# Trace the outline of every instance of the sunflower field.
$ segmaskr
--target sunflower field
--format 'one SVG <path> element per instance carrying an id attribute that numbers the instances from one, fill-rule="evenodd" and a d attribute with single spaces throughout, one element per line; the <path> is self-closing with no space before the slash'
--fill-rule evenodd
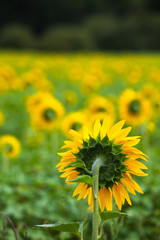
<path id="1" fill-rule="evenodd" d="M 98 117 L 102 121 L 106 118 L 111 119 L 111 126 L 121 120 L 125 120 L 125 126 L 132 126 L 131 134 L 143 137 L 137 147 L 149 156 L 149 160 L 145 164 L 148 169 L 143 171 L 149 175 L 142 178 L 138 176 L 133 177 L 140 185 L 144 194 L 137 193 L 130 196 L 132 201 L 132 207 L 125 203 L 122 210 L 129 215 L 122 219 L 118 219 L 104 223 L 104 235 L 102 239 L 135 240 L 160 240 L 160 128 L 160 54 L 117 54 L 93 53 L 56 54 L 11 52 L 0 52 L 0 160 L 1 164 L 0 173 L 0 212 L 4 213 L 12 220 L 16 227 L 23 223 L 24 225 L 19 233 L 21 239 L 36 240 L 57 240 L 66 239 L 78 240 L 76 236 L 70 234 L 33 228 L 36 224 L 53 223 L 71 221 L 75 222 L 90 218 L 91 212 L 85 199 L 78 201 L 72 195 L 76 184 L 67 185 L 56 167 L 61 157 L 57 154 L 66 139 L 70 139 L 69 130 L 73 129 L 81 133 L 83 124 L 93 124 Z M 91 221 L 85 228 L 84 240 L 90 239 L 91 231 Z M 6 228 L 7 240 L 14 239 L 13 231 L 8 224 Z M 4 220 L 0 215 L 0 227 L 3 228 Z M 117 211 L 117 207 L 113 202 L 113 208 Z"/>

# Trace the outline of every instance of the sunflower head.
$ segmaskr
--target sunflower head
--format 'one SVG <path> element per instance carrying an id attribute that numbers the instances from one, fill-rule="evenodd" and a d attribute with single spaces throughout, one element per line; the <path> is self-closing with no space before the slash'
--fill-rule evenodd
<path id="1" fill-rule="evenodd" d="M 119 106 L 120 118 L 122 119 L 126 119 L 126 121 L 128 124 L 139 125 L 151 119 L 152 114 L 150 102 L 146 99 L 144 97 L 140 92 L 136 92 L 130 89 L 127 89 L 122 93 L 120 97 Z"/>
<path id="2" fill-rule="evenodd" d="M 102 164 L 99 170 L 99 203 L 102 212 L 106 206 L 106 210 L 112 210 L 112 194 L 117 205 L 120 210 L 126 199 L 130 205 L 131 203 L 127 190 L 135 195 L 135 190 L 142 193 L 140 186 L 132 179 L 131 174 L 142 176 L 148 175 L 140 169 L 147 169 L 147 167 L 137 159 L 142 159 L 146 160 L 145 154 L 132 146 L 136 145 L 140 141 L 139 137 L 126 137 L 131 130 L 131 127 L 129 127 L 122 129 L 125 121 L 120 121 L 112 127 L 110 127 L 110 121 L 106 119 L 101 124 L 99 119 L 95 123 L 93 129 L 88 129 L 88 127 L 84 125 L 83 132 L 79 133 L 73 130 L 70 130 L 70 134 L 74 140 L 72 141 L 65 141 L 65 145 L 61 148 L 68 148 L 69 150 L 58 155 L 63 157 L 56 167 L 59 167 L 59 172 L 63 172 L 62 177 L 67 177 L 66 182 L 71 185 L 78 176 L 87 176 L 92 177 L 92 166 L 97 159 L 100 159 Z M 79 194 L 78 200 L 88 197 L 88 203 L 91 209 L 93 209 L 92 185 L 81 181 L 74 192 L 73 196 Z"/>
<path id="3" fill-rule="evenodd" d="M 70 129 L 72 129 L 79 132 L 82 130 L 83 125 L 87 122 L 87 118 L 85 112 L 81 111 L 75 111 L 77 112 L 72 112 L 65 116 L 62 123 L 62 129 L 65 134 L 69 137 L 71 136 L 68 133 Z"/>
<path id="4" fill-rule="evenodd" d="M 34 129 L 41 130 L 49 130 L 51 129 L 57 125 L 57 121 L 64 115 L 64 108 L 60 101 L 59 101 L 50 94 L 51 93 L 45 92 L 39 92 L 34 95 L 30 97 L 29 98 L 27 102 L 27 108 L 30 115 L 31 120 L 31 124 Z"/>
<path id="5" fill-rule="evenodd" d="M 9 135 L 5 135 L 1 137 L 0 138 L 0 149 L 1 153 L 5 155 L 6 156 L 11 159 L 16 157 L 20 154 L 21 146 L 19 141 L 15 136 Z"/>

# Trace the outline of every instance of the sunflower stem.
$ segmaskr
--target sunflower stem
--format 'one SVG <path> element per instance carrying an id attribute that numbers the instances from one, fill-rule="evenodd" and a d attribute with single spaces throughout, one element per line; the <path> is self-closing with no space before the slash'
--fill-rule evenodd
<path id="1" fill-rule="evenodd" d="M 93 226 L 92 231 L 92 240 L 98 240 L 98 222 L 99 218 L 98 207 L 99 207 L 98 200 L 99 182 L 99 170 L 102 164 L 100 158 L 97 158 L 93 164 L 92 167 L 92 177 L 97 176 L 94 181 L 93 186 L 93 213 L 92 228 Z"/>

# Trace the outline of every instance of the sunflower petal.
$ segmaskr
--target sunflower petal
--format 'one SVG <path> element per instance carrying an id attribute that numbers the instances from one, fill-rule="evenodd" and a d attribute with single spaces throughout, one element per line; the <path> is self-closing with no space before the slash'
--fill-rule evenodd
<path id="1" fill-rule="evenodd" d="M 116 137 L 117 137 L 121 130 L 125 122 L 125 120 L 121 120 L 123 121 L 120 121 L 116 124 L 109 130 L 108 135 L 109 139 L 112 140 Z"/>

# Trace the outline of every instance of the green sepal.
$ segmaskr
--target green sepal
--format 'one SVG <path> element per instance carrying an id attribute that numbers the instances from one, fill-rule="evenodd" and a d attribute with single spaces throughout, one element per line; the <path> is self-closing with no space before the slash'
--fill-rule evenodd
<path id="1" fill-rule="evenodd" d="M 101 221 L 104 222 L 104 221 L 118 217 L 121 217 L 126 216 L 124 217 L 128 216 L 126 213 L 114 211 L 109 211 L 107 212 L 101 212 L 100 215 Z"/>
<path id="2" fill-rule="evenodd" d="M 101 143 L 103 147 L 107 145 L 109 143 L 109 139 L 107 135 L 101 140 Z"/>
<path id="3" fill-rule="evenodd" d="M 85 163 L 81 160 L 79 159 L 76 160 L 76 161 L 69 164 L 64 168 L 68 168 L 73 167 L 80 168 L 81 168 L 85 169 L 86 167 Z"/>
<path id="4" fill-rule="evenodd" d="M 91 177 L 88 175 L 83 175 L 79 176 L 76 178 L 72 180 L 67 181 L 69 182 L 73 182 L 76 183 L 77 182 L 81 182 L 86 183 L 90 185 L 93 185 L 93 183 L 95 179 L 97 176 Z"/>
<path id="5" fill-rule="evenodd" d="M 95 146 L 97 142 L 96 139 L 95 139 L 90 136 L 88 143 L 88 144 L 90 147 L 94 147 Z"/>

